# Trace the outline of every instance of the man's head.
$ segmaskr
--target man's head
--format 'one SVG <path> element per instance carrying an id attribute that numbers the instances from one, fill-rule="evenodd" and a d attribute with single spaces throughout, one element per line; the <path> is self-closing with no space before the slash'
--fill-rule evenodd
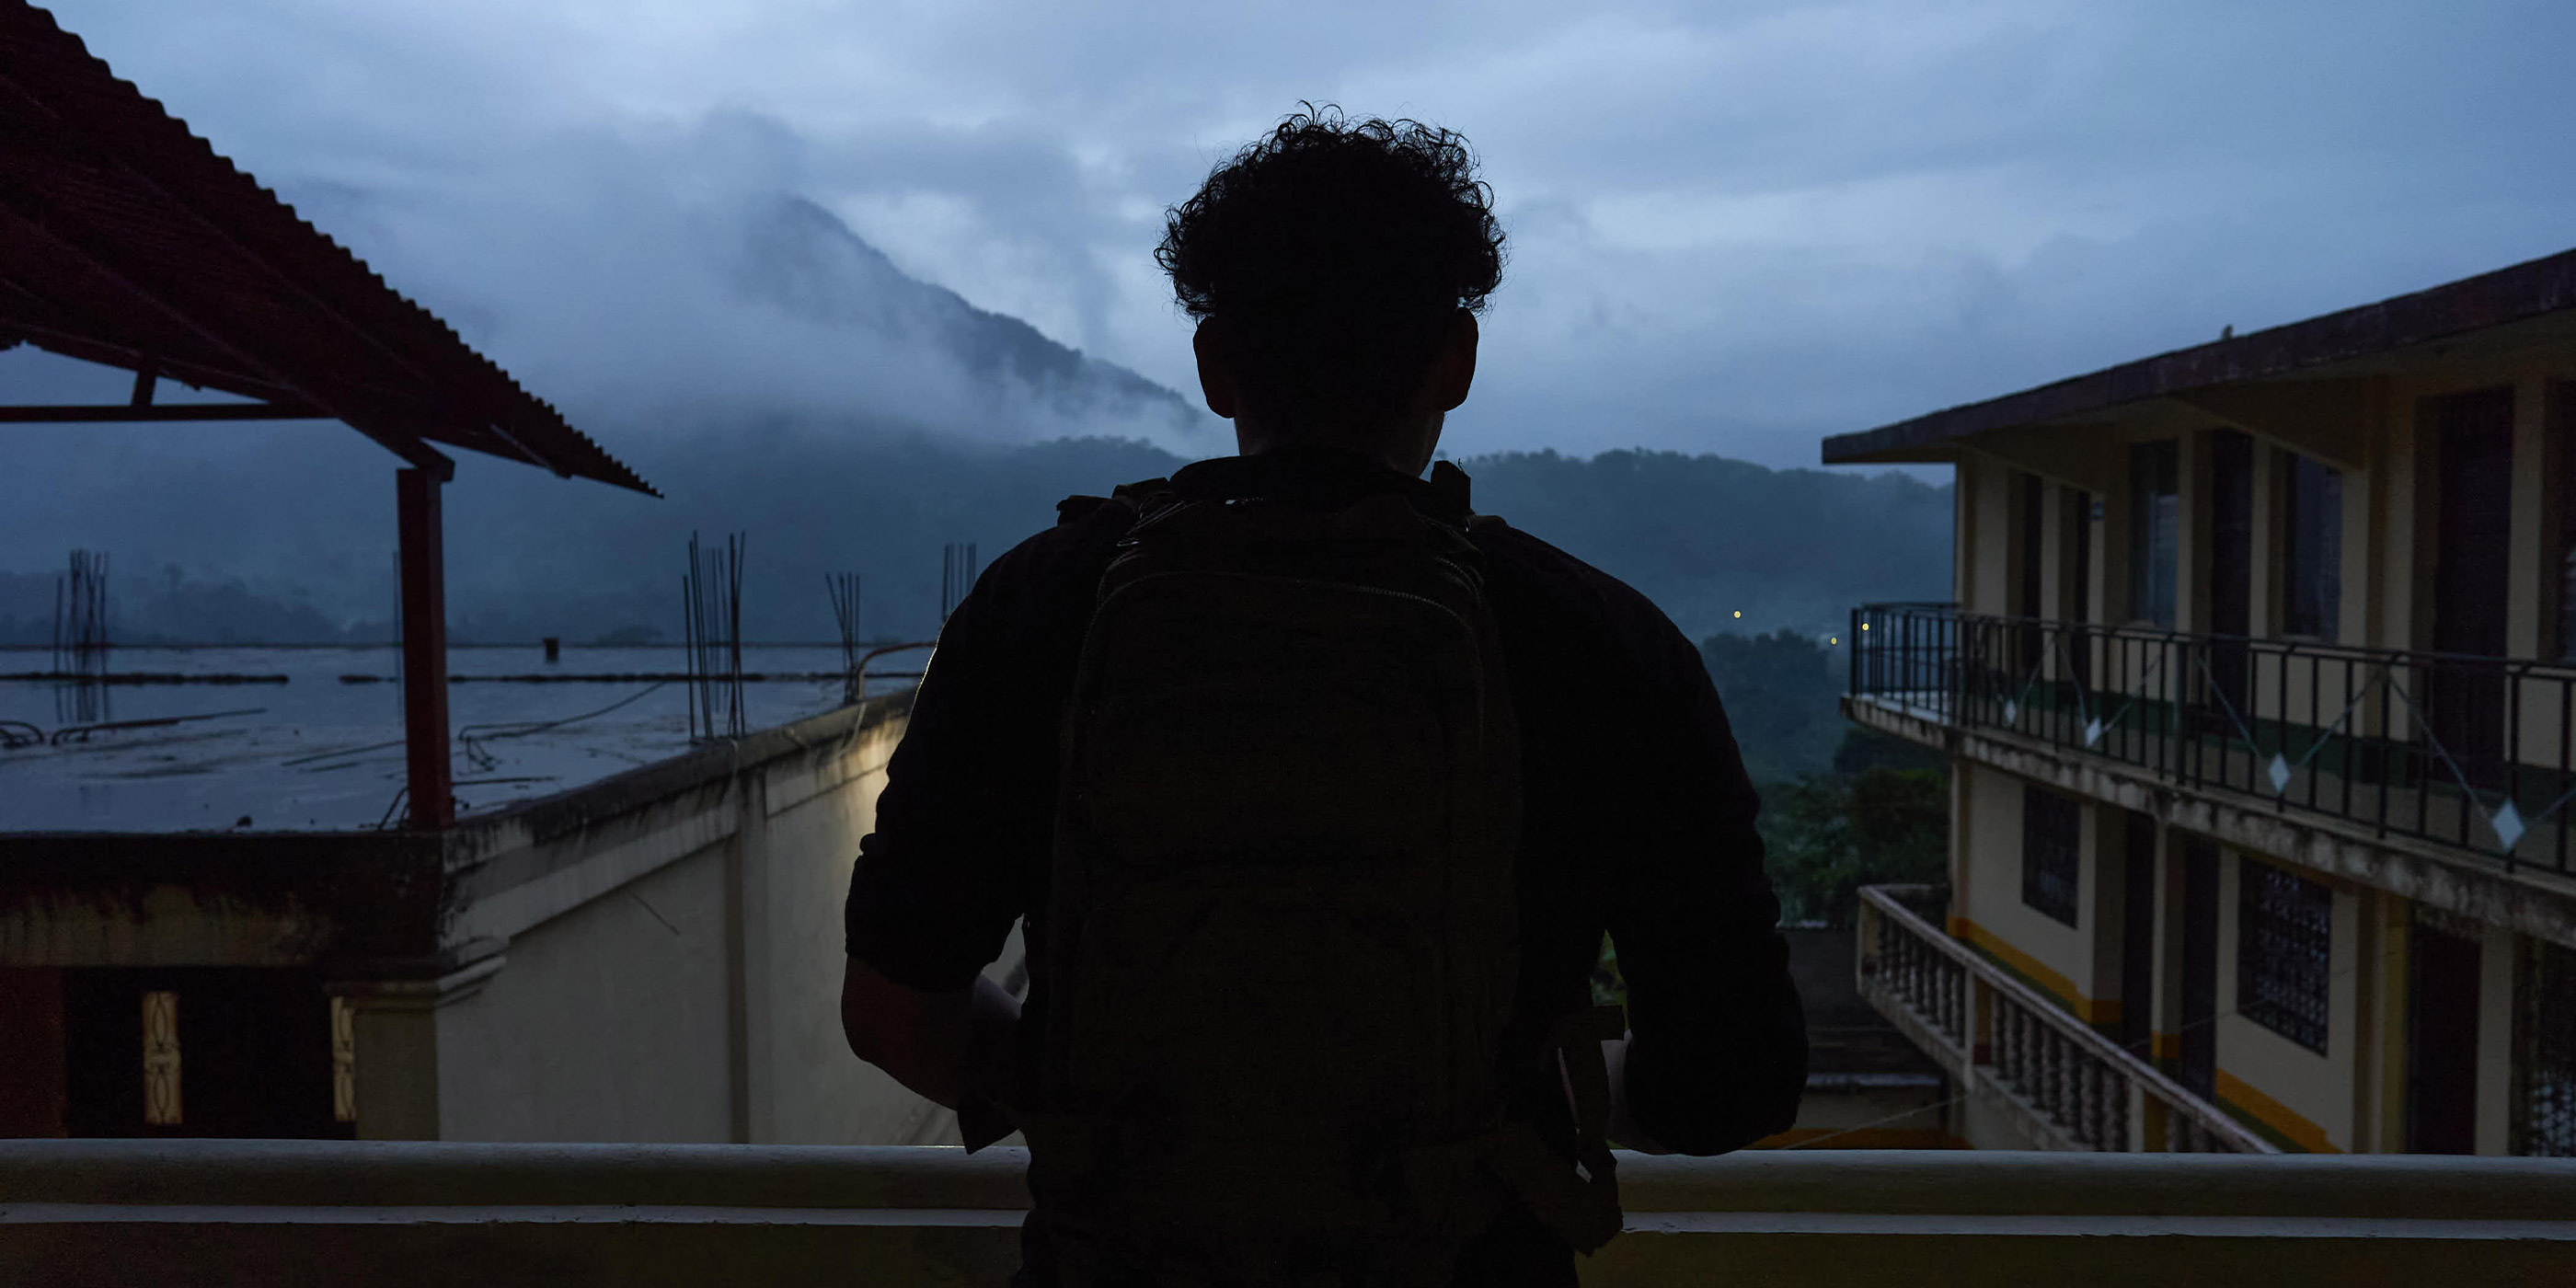
<path id="1" fill-rule="evenodd" d="M 1312 442 L 1360 448 L 1418 472 L 1437 437 L 1442 413 L 1462 402 L 1473 374 L 1477 313 L 1500 280 L 1503 236 L 1463 138 L 1410 120 L 1349 122 L 1330 107 L 1294 115 L 1214 172 L 1196 195 L 1170 212 L 1157 259 L 1170 274 L 1181 306 L 1201 322 L 1196 346 L 1210 409 L 1235 421 L 1247 453 Z"/>

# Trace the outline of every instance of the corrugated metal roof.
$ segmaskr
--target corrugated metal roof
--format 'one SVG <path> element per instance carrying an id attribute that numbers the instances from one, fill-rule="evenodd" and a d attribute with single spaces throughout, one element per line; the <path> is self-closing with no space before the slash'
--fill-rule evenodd
<path id="1" fill-rule="evenodd" d="M 80 359 L 137 369 L 152 363 L 161 375 L 251 398 L 312 407 L 396 448 L 423 441 L 470 449 L 657 495 L 652 487 L 463 341 L 450 326 L 405 296 L 93 55 L 45 11 L 21 0 L 0 0 L 0 347 L 17 340 Z"/>

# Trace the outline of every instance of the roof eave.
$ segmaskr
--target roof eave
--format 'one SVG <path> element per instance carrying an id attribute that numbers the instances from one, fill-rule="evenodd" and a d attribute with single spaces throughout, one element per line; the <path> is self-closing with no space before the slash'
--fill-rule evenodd
<path id="1" fill-rule="evenodd" d="M 1977 403 L 1967 404 L 1864 431 L 1827 437 L 1821 447 L 1826 464 L 1873 463 L 1955 459 L 1955 452 L 1926 456 L 1951 440 L 1992 430 L 2087 417 L 2172 395 L 2240 382 L 2319 376 L 2335 365 L 2392 354 L 2576 308 L 2576 249 L 2406 295 L 2252 333 L 2184 348 Z"/>

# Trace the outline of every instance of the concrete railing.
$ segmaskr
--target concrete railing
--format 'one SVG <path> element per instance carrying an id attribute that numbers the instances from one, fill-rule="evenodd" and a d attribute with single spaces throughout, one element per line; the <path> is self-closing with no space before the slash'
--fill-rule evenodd
<path id="1" fill-rule="evenodd" d="M 1875 886 L 1861 889 L 1858 980 L 1859 992 L 1949 1072 L 1963 1095 L 1991 1091 L 1998 1106 L 2035 1142 L 2072 1150 L 2277 1153 L 2275 1146 L 1913 912 L 1902 899 L 1928 892 L 1929 887 Z"/>
<path id="2" fill-rule="evenodd" d="M 652 1145 L 493 1145 L 381 1142 L 0 1140 L 0 1282 L 18 1286 L 319 1285 L 668 1285 L 737 1284 L 1002 1285 L 1016 1262 L 1025 1154 L 1018 1150 Z M 1948 1151 L 1752 1151 L 1715 1159 L 1620 1157 L 1627 1231 L 1580 1267 L 1591 1288 L 1718 1282 L 1810 1286 L 2236 1283 L 2538 1283 L 2576 1280 L 2576 1161 L 2518 1158 L 2061 1154 Z"/>

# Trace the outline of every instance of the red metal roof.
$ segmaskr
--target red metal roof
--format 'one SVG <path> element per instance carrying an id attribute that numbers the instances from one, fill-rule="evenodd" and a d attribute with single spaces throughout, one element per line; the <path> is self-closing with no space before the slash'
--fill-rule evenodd
<path id="1" fill-rule="evenodd" d="M 403 295 L 99 60 L 45 11 L 21 0 L 0 0 L 0 349 L 20 340 L 67 356 L 129 368 L 340 419 L 396 451 L 418 457 L 423 440 L 478 451 L 657 495 L 652 487 L 464 342 L 447 324 Z"/>

